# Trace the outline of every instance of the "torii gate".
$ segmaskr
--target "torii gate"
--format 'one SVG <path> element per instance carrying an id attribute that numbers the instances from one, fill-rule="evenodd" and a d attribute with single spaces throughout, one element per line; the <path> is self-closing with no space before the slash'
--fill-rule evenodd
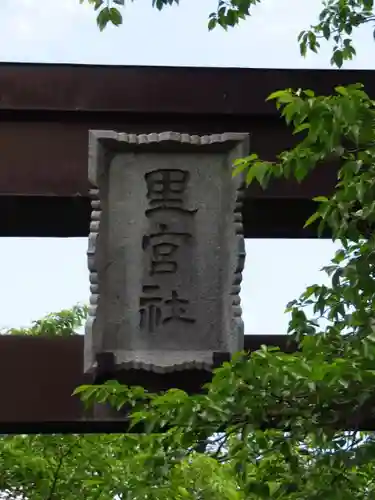
<path id="1" fill-rule="evenodd" d="M 0 236 L 83 237 L 88 235 L 90 207 L 87 172 L 88 129 L 109 129 L 134 133 L 143 133 L 170 130 L 200 134 L 221 132 L 225 130 L 251 133 L 251 148 L 265 159 L 273 159 L 277 153 L 293 144 L 293 138 L 272 104 L 264 101 L 274 89 L 293 88 L 313 88 L 318 94 L 330 93 L 335 85 L 362 82 L 368 91 L 374 89 L 375 73 L 371 71 L 298 70 L 207 68 L 139 67 L 25 64 L 0 64 L 0 142 L 1 160 L 0 183 Z M 0 337 L 0 433 L 55 432 L 116 432 L 116 423 L 83 420 L 80 402 L 71 396 L 72 390 L 83 382 L 83 337 L 46 339 L 47 338 Z M 331 193 L 335 180 L 335 165 L 317 169 L 301 186 L 294 182 L 275 182 L 266 192 L 254 185 L 248 189 L 243 211 L 245 236 L 249 238 L 312 238 L 316 235 L 310 228 L 302 229 L 305 221 L 314 209 L 313 196 Z M 283 349 L 287 349 L 285 336 L 253 335 L 245 337 L 245 349 L 253 350 L 264 344 L 278 345 Z M 168 385 L 168 381 L 159 380 L 156 385 Z"/>

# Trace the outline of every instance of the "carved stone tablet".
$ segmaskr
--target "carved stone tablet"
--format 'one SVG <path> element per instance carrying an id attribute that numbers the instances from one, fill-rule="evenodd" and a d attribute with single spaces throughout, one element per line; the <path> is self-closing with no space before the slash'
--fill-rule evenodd
<path id="1" fill-rule="evenodd" d="M 201 137 L 171 132 L 136 135 L 106 131 L 91 131 L 89 141 L 89 179 L 92 184 L 92 211 L 88 255 L 91 288 L 90 315 L 86 325 L 85 346 L 85 372 L 95 370 L 97 355 L 113 353 L 117 369 L 137 368 L 160 372 L 190 369 L 212 369 L 214 353 L 232 353 L 243 349 L 243 328 L 239 295 L 245 255 L 241 213 L 243 182 L 240 176 L 232 178 L 233 160 L 249 153 L 248 134 L 228 133 Z"/>

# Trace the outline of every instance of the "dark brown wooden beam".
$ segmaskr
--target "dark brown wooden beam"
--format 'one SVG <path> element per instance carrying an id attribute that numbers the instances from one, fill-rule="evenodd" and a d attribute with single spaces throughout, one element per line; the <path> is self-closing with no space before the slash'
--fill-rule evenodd
<path id="1" fill-rule="evenodd" d="M 0 407 L 0 434 L 9 433 L 28 433 L 101 432 L 118 432 L 125 429 L 122 422 L 94 420 L 84 416 L 83 409 L 78 398 L 72 396 L 73 389 L 88 381 L 83 377 L 83 335 L 66 338 L 54 338 L 11 336 L 0 336 L 0 391 L 2 403 Z M 263 344 L 279 346 L 283 350 L 293 351 L 296 347 L 288 344 L 284 335 L 250 335 L 245 337 L 245 346 L 247 350 L 256 350 Z M 160 387 L 179 386 L 195 383 L 198 388 L 202 380 L 202 373 L 191 374 L 190 372 L 173 374 L 173 380 L 156 380 L 157 376 L 153 377 L 153 384 Z M 144 380 L 136 379 L 136 383 L 141 384 Z"/>
<path id="2" fill-rule="evenodd" d="M 0 393 L 3 401 L 0 407 L 0 434 L 67 433 L 107 433 L 126 432 L 126 422 L 117 418 L 108 418 L 111 414 L 105 411 L 94 418 L 84 411 L 78 397 L 73 397 L 72 392 L 79 385 L 91 382 L 83 374 L 83 335 L 65 338 L 24 337 L 20 336 L 0 336 Z M 201 387 L 208 379 L 207 372 L 178 372 L 165 376 L 146 373 L 130 373 L 127 382 L 157 389 L 179 387 L 192 391 Z M 284 352 L 294 352 L 296 348 L 285 335 L 247 335 L 245 339 L 245 350 L 250 351 L 259 349 L 261 345 L 278 346 Z M 375 424 L 371 405 L 364 411 L 355 413 L 346 411 L 342 413 L 337 425 L 341 428 L 357 428 L 365 430 L 375 430 Z"/>
<path id="3" fill-rule="evenodd" d="M 74 237 L 87 237 L 89 230 L 90 200 L 86 197 L 35 196 L 0 196 L 0 237 L 57 237 L 61 238 Z M 309 200 L 282 198 L 252 198 L 245 199 L 244 212 L 244 219 L 245 237 L 250 238 L 316 238 L 316 232 L 313 226 L 303 229 L 304 223 L 314 210 L 314 203 Z M 325 233 L 323 237 L 329 237 L 329 233 Z"/>
<path id="4" fill-rule="evenodd" d="M 112 129 L 137 133 L 166 130 L 187 131 L 194 133 L 213 133 L 227 130 L 250 132 L 253 149 L 266 159 L 272 159 L 276 153 L 291 144 L 291 134 L 275 117 L 263 118 L 223 116 L 219 118 L 204 116 L 138 115 L 97 113 L 93 115 L 89 113 L 23 112 L 16 120 L 14 112 L 5 114 L 0 112 L 1 127 L 0 132 L 0 145 L 2 164 L 0 179 L 0 211 L 7 216 L 0 219 L 0 236 L 54 236 L 59 237 L 88 236 L 89 218 L 87 167 L 88 133 L 89 129 Z M 245 236 L 251 238 L 307 238 L 316 236 L 314 229 L 303 230 L 303 224 L 315 208 L 310 199 L 315 195 L 326 194 L 332 190 L 335 178 L 335 167 L 318 168 L 311 177 L 301 185 L 291 181 L 274 183 L 265 191 L 254 185 L 248 189 L 243 211 Z"/>
<path id="5" fill-rule="evenodd" d="M 375 81 L 375 73 L 370 70 L 321 70 L 216 68 L 141 66 L 96 66 L 92 65 L 0 63 L 0 109 L 25 111 L 30 110 L 90 111 L 99 112 L 105 111 L 133 113 L 160 114 L 168 113 L 193 115 L 204 114 L 239 116 L 249 115 L 258 116 L 277 115 L 273 103 L 265 103 L 265 98 L 276 89 L 293 88 L 310 88 L 321 94 L 331 93 L 334 86 L 362 82 L 369 93 L 373 92 Z"/>
<path id="6" fill-rule="evenodd" d="M 170 130 L 200 134 L 219 133 L 226 131 L 250 133 L 251 138 L 251 150 L 256 152 L 264 159 L 274 159 L 277 153 L 293 145 L 293 136 L 280 119 L 274 116 L 264 117 L 250 116 L 222 116 L 218 117 L 205 115 L 163 115 L 116 113 L 104 113 L 39 112 L 29 111 L 5 113 L 0 111 L 0 145 L 2 164 L 0 179 L 0 194 L 19 195 L 64 196 L 68 197 L 87 196 L 89 188 L 87 172 L 88 142 L 88 133 L 90 129 L 110 129 L 132 133 L 146 133 Z M 282 181 L 275 183 L 265 191 L 255 186 L 248 189 L 248 198 L 268 198 L 309 199 L 316 194 L 332 190 L 336 169 L 332 166 L 322 166 L 302 184 L 289 181 Z"/>

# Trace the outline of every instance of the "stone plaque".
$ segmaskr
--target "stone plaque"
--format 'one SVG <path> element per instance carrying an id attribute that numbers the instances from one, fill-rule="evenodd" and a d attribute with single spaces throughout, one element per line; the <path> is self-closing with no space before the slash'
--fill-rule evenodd
<path id="1" fill-rule="evenodd" d="M 89 139 L 89 179 L 92 184 L 92 211 L 88 255 L 91 288 L 90 315 L 86 325 L 85 344 L 85 372 L 95 370 L 98 355 L 112 352 L 117 369 L 139 368 L 162 373 L 175 370 L 196 369 L 212 370 L 214 354 L 229 354 L 243 349 L 243 328 L 239 295 L 245 255 L 241 213 L 243 182 L 240 176 L 232 178 L 233 160 L 249 153 L 248 134 L 228 133 L 206 136 L 199 136 L 170 132 L 135 135 L 110 131 L 91 131 Z"/>

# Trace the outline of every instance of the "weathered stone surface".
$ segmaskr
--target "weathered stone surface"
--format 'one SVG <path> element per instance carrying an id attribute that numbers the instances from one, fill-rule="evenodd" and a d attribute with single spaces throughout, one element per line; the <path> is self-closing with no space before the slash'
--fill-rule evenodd
<path id="1" fill-rule="evenodd" d="M 193 368 L 211 370 L 213 362 L 213 353 L 232 353 L 243 348 L 243 327 L 239 294 L 245 255 L 242 231 L 241 206 L 243 186 L 241 177 L 232 178 L 233 160 L 248 154 L 248 134 L 227 133 L 201 137 L 171 132 L 137 135 L 104 131 L 91 131 L 89 149 L 89 178 L 94 188 L 91 193 L 93 199 L 88 254 L 91 290 L 90 315 L 86 325 L 85 348 L 85 372 L 95 369 L 96 355 L 113 352 L 117 368 L 140 368 L 160 372 Z"/>

